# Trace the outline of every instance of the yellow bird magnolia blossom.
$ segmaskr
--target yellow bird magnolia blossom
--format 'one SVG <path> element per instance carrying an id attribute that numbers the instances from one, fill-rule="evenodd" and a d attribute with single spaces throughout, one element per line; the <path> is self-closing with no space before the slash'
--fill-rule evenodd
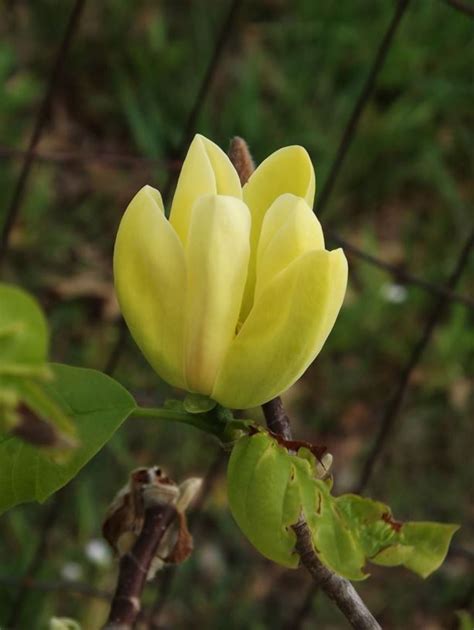
<path id="1" fill-rule="evenodd" d="M 285 391 L 301 376 L 320 351 L 333 326 L 343 301 L 347 282 L 347 262 L 342 250 L 326 251 L 320 223 L 312 212 L 315 190 L 314 170 L 307 152 L 300 146 L 289 146 L 275 152 L 262 162 L 242 188 L 237 173 L 226 154 L 215 144 L 201 135 L 196 135 L 187 153 L 172 204 L 169 222 L 165 216 L 160 192 L 148 186 L 143 187 L 130 202 L 119 227 L 114 254 L 115 287 L 122 312 L 135 341 L 156 372 L 171 385 L 208 396 L 228 408 L 249 408 L 264 403 Z"/>

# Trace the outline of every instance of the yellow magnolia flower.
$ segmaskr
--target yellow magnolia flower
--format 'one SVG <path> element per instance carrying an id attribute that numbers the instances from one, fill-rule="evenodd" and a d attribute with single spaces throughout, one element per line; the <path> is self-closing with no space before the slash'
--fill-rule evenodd
<path id="1" fill-rule="evenodd" d="M 122 219 L 115 244 L 114 263 L 115 286 L 123 315 L 136 342 L 157 373 L 171 385 L 209 396 L 229 408 L 247 408 L 259 405 L 282 393 L 300 377 L 320 351 L 333 326 L 343 301 L 347 280 L 347 262 L 342 250 L 326 251 L 321 226 L 311 209 L 315 192 L 315 176 L 308 154 L 301 146 L 290 146 L 276 151 L 257 168 L 243 188 L 229 158 L 218 146 L 198 134 L 191 144 L 181 171 L 173 201 L 169 221 L 165 216 L 160 192 L 147 185 L 131 201 Z"/>

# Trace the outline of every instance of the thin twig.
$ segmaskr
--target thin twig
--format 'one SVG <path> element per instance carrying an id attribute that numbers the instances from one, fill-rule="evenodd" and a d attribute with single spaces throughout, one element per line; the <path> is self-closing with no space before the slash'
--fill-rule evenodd
<path id="1" fill-rule="evenodd" d="M 296 544 L 295 548 L 299 555 L 302 563 L 311 575 L 316 584 L 330 597 L 352 626 L 358 630 L 380 630 L 380 626 L 363 602 L 357 592 L 348 580 L 339 576 L 322 564 L 315 552 L 310 531 L 305 521 L 301 518 L 299 522 L 293 526 L 296 536 Z M 291 431 L 289 419 L 284 410 L 281 399 L 279 397 L 263 406 L 264 415 L 268 426 L 281 426 L 283 434 L 291 440 Z"/>
<path id="2" fill-rule="evenodd" d="M 209 90 L 212 84 L 220 62 L 225 45 L 229 42 L 232 30 L 235 25 L 235 18 L 243 0 L 232 0 L 227 14 L 223 22 L 204 76 L 199 88 L 193 105 L 188 115 L 178 147 L 176 151 L 178 163 L 181 163 L 188 145 L 195 131 L 195 126 Z M 119 335 L 106 362 L 107 373 L 112 374 L 115 370 L 126 343 L 127 331 Z M 168 205 L 169 199 L 177 177 L 177 172 L 169 170 L 167 178 L 162 190 L 165 205 Z M 123 320 L 120 325 L 124 327 Z"/>
<path id="3" fill-rule="evenodd" d="M 433 335 L 434 331 L 444 312 L 448 299 L 441 295 L 434 305 L 418 340 L 413 349 L 402 371 L 396 388 L 385 409 L 377 436 L 369 452 L 354 491 L 358 493 L 363 491 L 371 478 L 402 404 L 413 372 L 421 359 Z M 474 245 L 474 226 L 463 246 L 454 268 L 445 285 L 447 290 L 452 290 L 458 282 L 467 264 L 471 250 Z"/>
<path id="4" fill-rule="evenodd" d="M 231 34 L 235 26 L 236 21 L 236 17 L 243 0 L 231 0 L 229 8 L 221 27 L 210 59 L 205 73 L 197 93 L 193 106 L 190 111 L 182 132 L 181 140 L 177 148 L 177 158 L 182 159 L 195 132 L 196 124 L 209 91 L 211 87 L 222 59 L 225 46 L 229 43 Z M 163 189 L 163 198 L 168 201 L 176 179 L 176 173 L 169 173 L 167 181 Z"/>
<path id="5" fill-rule="evenodd" d="M 470 309 L 474 309 L 474 300 L 466 296 L 447 290 L 443 287 L 415 275 L 399 266 L 383 260 L 357 247 L 332 230 L 326 228 L 326 234 L 335 244 L 344 248 L 347 253 L 392 275 L 395 281 L 405 285 L 414 286 L 434 295 L 444 295 L 454 302 L 460 303 Z M 34 151 L 35 160 L 56 163 L 81 164 L 95 162 L 106 166 L 122 168 L 136 167 L 138 168 L 158 166 L 179 172 L 182 162 L 178 160 L 165 162 L 157 159 L 140 157 L 135 155 L 104 153 L 82 154 L 68 151 L 54 152 Z M 0 157 L 22 157 L 26 154 L 25 150 L 0 146 Z M 111 366 L 115 364 L 116 359 L 111 355 L 104 371 L 109 374 Z M 123 341 L 117 340 L 116 346 L 120 346 Z"/>
<path id="6" fill-rule="evenodd" d="M 176 516 L 176 509 L 170 505 L 154 505 L 146 507 L 143 528 L 131 550 L 120 559 L 118 582 L 112 602 L 108 620 L 103 630 L 128 630 L 133 628 L 141 609 L 141 598 L 149 570 L 159 545 L 166 531 Z"/>
<path id="7" fill-rule="evenodd" d="M 394 264 L 385 261 L 357 247 L 332 230 L 326 228 L 326 234 L 335 244 L 344 248 L 347 253 L 392 275 L 396 281 L 402 284 L 416 287 L 434 295 L 444 295 L 454 302 L 460 303 L 470 309 L 474 309 L 474 300 L 466 296 L 447 290 L 443 287 L 419 277 Z M 100 153 L 83 154 L 71 151 L 47 152 L 35 150 L 34 155 L 36 160 L 62 164 L 63 163 L 82 165 L 86 163 L 95 162 L 107 167 L 117 168 L 127 168 L 134 167 L 139 168 L 160 166 L 167 169 L 179 172 L 182 164 L 181 160 L 168 161 L 131 155 L 114 153 Z M 22 157 L 26 155 L 26 150 L 0 146 L 0 157 Z M 104 368 L 105 373 L 110 373 L 110 369 L 116 362 L 115 356 L 110 355 L 108 365 Z M 115 348 L 120 347 L 124 341 L 117 339 Z"/>
<path id="8" fill-rule="evenodd" d="M 322 564 L 314 551 L 310 529 L 304 521 L 300 521 L 293 528 L 297 537 L 296 548 L 302 563 L 311 575 L 316 584 L 330 597 L 352 626 L 358 630 L 370 629 L 374 630 L 382 628 L 367 608 L 350 581 L 335 574 Z"/>
<path id="9" fill-rule="evenodd" d="M 345 252 L 392 275 L 395 281 L 405 285 L 410 285 L 424 290 L 434 295 L 443 297 L 452 302 L 456 302 L 474 310 L 474 300 L 468 297 L 455 292 L 446 288 L 445 286 L 436 284 L 414 275 L 398 266 L 387 262 L 374 256 L 352 244 L 333 231 L 326 229 L 326 234 L 338 245 L 344 248 Z"/>
<path id="10" fill-rule="evenodd" d="M 371 96 L 375 83 L 377 77 L 384 64 L 388 52 L 392 44 L 394 36 L 397 30 L 401 20 L 409 4 L 409 0 L 398 0 L 394 14 L 382 39 L 363 87 L 351 113 L 349 120 L 345 127 L 338 149 L 330 170 L 323 187 L 318 196 L 317 205 L 317 213 L 319 217 L 326 209 L 328 201 L 333 190 L 336 180 L 353 139 L 362 114 Z"/>
<path id="11" fill-rule="evenodd" d="M 103 166 L 115 168 L 127 168 L 134 167 L 142 169 L 145 167 L 158 167 L 179 172 L 181 165 L 181 161 L 145 157 L 123 153 L 103 152 L 88 153 L 64 150 L 60 151 L 47 151 L 35 149 L 32 153 L 35 160 L 48 163 L 57 164 L 63 164 L 83 166 L 92 163 L 97 163 Z M 0 145 L 0 158 L 7 159 L 18 159 L 23 158 L 28 154 L 28 150 Z"/>
<path id="12" fill-rule="evenodd" d="M 76 0 L 72 10 L 62 39 L 57 52 L 49 79 L 47 83 L 43 99 L 39 108 L 30 140 L 19 176 L 8 208 L 0 237 L 0 268 L 4 262 L 8 247 L 10 233 L 19 213 L 28 180 L 34 160 L 34 152 L 44 130 L 54 96 L 57 89 L 67 54 L 78 25 L 86 0 Z"/>
<path id="13" fill-rule="evenodd" d="M 312 604 L 314 599 L 318 593 L 319 589 L 317 584 L 314 582 L 310 584 L 305 596 L 299 607 L 297 609 L 291 616 L 291 618 L 286 627 L 285 630 L 300 630 L 302 627 L 304 622 L 311 612 L 312 608 Z M 451 545 L 448 552 L 447 560 L 452 560 L 456 558 L 461 558 L 471 562 L 474 561 L 474 552 L 469 549 L 455 545 Z"/>

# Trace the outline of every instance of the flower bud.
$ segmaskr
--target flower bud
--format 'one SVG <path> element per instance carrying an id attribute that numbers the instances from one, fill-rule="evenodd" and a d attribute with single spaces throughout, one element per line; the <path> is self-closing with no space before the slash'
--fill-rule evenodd
<path id="1" fill-rule="evenodd" d="M 156 372 L 171 385 L 210 397 L 228 408 L 247 408 L 259 405 L 282 393 L 300 377 L 319 352 L 332 328 L 343 301 L 347 282 L 347 262 L 342 250 L 326 251 L 321 226 L 311 209 L 315 190 L 314 171 L 308 155 L 302 147 L 290 146 L 275 152 L 260 165 L 242 188 L 238 175 L 226 154 L 216 145 L 198 134 L 191 144 L 176 188 L 169 221 L 165 216 L 160 193 L 147 185 L 131 201 L 120 224 L 114 251 L 115 286 L 122 312 L 134 339 Z"/>

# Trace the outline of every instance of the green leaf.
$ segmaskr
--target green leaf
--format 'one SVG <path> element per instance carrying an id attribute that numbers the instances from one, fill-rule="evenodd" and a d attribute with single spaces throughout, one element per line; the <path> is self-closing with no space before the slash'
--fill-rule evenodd
<path id="1" fill-rule="evenodd" d="M 427 577 L 440 566 L 446 557 L 451 539 L 455 532 L 459 529 L 459 525 L 422 522 L 411 522 L 403 525 L 400 534 L 400 539 L 404 545 L 408 545 L 412 547 L 414 551 L 403 564 L 408 568 L 423 577 Z"/>
<path id="2" fill-rule="evenodd" d="M 16 373 L 29 366 L 33 368 L 43 365 L 47 359 L 49 339 L 47 324 L 43 314 L 37 302 L 28 294 L 19 288 L 1 283 L 0 288 L 0 373 L 4 374 L 9 367 Z"/>
<path id="3" fill-rule="evenodd" d="M 414 552 L 414 547 L 400 544 L 392 544 L 392 545 L 383 549 L 371 558 L 371 562 L 383 566 L 391 567 L 405 564 L 408 559 Z"/>
<path id="4" fill-rule="evenodd" d="M 340 510 L 335 499 L 330 495 L 329 490 L 323 482 L 313 479 L 313 483 L 318 495 L 319 510 L 315 514 L 310 511 L 310 506 L 305 506 L 304 512 L 313 536 L 313 544 L 319 551 L 319 556 L 323 563 L 334 571 L 351 580 L 364 580 L 367 576 L 363 570 L 366 560 L 363 548 L 360 544 L 357 533 Z"/>
<path id="5" fill-rule="evenodd" d="M 331 495 L 329 484 L 317 477 L 317 461 L 303 448 L 296 454 L 289 451 L 266 432 L 262 430 L 253 435 L 241 438 L 234 447 L 229 461 L 228 474 L 228 495 L 230 508 L 237 523 L 252 544 L 265 556 L 284 566 L 295 568 L 298 564 L 298 558 L 294 550 L 295 534 L 293 528 L 302 513 L 311 532 L 315 552 L 323 563 L 337 573 L 352 580 L 366 579 L 365 565 L 368 561 L 385 566 L 403 565 L 424 578 L 440 566 L 446 555 L 450 541 L 458 526 L 449 524 L 427 523 L 400 523 L 393 518 L 390 508 L 383 503 L 352 494 L 335 497 Z"/>
<path id="6" fill-rule="evenodd" d="M 108 376 L 93 370 L 53 364 L 52 369 L 55 378 L 48 388 L 49 393 L 68 411 L 74 422 L 78 436 L 79 446 L 71 454 L 67 461 L 56 461 L 52 455 L 11 436 L 3 436 L 0 440 L 0 513 L 18 504 L 35 500 L 41 502 L 71 480 L 79 471 L 108 441 L 136 406 L 132 396 L 118 383 Z"/>

